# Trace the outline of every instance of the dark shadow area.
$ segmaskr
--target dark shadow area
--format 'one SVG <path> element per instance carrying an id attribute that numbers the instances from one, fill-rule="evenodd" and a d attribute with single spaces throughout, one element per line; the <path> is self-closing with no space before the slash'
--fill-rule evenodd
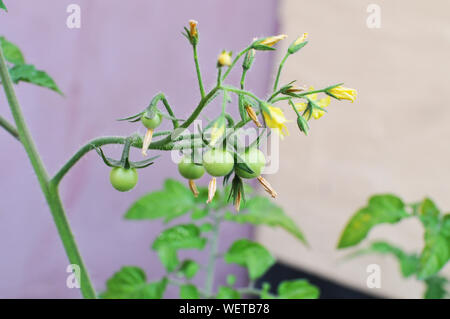
<path id="1" fill-rule="evenodd" d="M 263 282 L 268 282 L 271 286 L 271 292 L 275 294 L 279 283 L 285 280 L 302 279 L 306 279 L 320 289 L 320 299 L 379 299 L 379 298 L 335 282 L 326 278 L 307 272 L 301 269 L 291 267 L 282 263 L 276 263 L 266 274 L 257 281 L 256 286 L 260 288 Z"/>

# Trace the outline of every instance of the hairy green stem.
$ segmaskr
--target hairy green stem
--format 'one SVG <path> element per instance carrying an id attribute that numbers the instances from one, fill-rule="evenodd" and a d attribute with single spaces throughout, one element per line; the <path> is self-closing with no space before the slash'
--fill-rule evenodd
<path id="1" fill-rule="evenodd" d="M 193 122 L 199 115 L 203 109 L 210 101 L 214 96 L 216 93 L 220 88 L 221 87 L 217 86 L 214 88 L 202 99 L 189 117 L 180 127 L 182 129 L 185 129 L 190 126 Z M 170 135 L 166 137 L 153 143 L 153 147 L 157 148 L 163 146 L 168 143 L 173 139 L 172 135 Z M 181 135 L 181 129 L 180 132 L 179 132 Z"/>
<path id="2" fill-rule="evenodd" d="M 290 54 L 288 51 L 282 60 L 279 66 L 278 70 L 274 84 L 273 91 L 275 92 L 277 89 L 278 84 L 281 73 L 283 67 L 285 62 L 290 55 Z"/>
<path id="3" fill-rule="evenodd" d="M 197 50 L 197 46 L 195 43 L 193 46 L 193 52 L 195 65 L 197 76 L 199 86 L 202 100 L 205 96 L 205 92 L 202 79 L 199 63 L 198 58 Z"/>
<path id="4" fill-rule="evenodd" d="M 156 98 L 158 102 L 160 99 L 163 103 L 169 115 L 175 119 L 172 119 L 173 127 L 175 128 L 179 127 L 178 119 L 176 119 L 176 118 L 173 111 L 164 94 L 163 93 L 159 93 L 158 95 L 154 97 L 154 99 Z"/>
<path id="5" fill-rule="evenodd" d="M 8 132 L 15 138 L 20 141 L 19 134 L 16 128 L 4 118 L 0 116 L 0 126 L 2 127 Z"/>
<path id="6" fill-rule="evenodd" d="M 309 91 L 301 93 L 295 94 L 293 94 L 289 96 L 285 96 L 277 98 L 272 100 L 272 104 L 273 103 L 280 101 L 287 100 L 294 98 L 304 98 L 305 96 L 317 93 L 321 93 L 326 91 L 326 89 L 319 89 L 317 90 Z"/>
<path id="7" fill-rule="evenodd" d="M 80 254 L 73 236 L 58 193 L 57 187 L 53 183 L 49 182 L 47 172 L 41 160 L 25 122 L 13 86 L 6 63 L 2 49 L 0 47 L 0 75 L 3 87 L 14 119 L 16 124 L 18 134 L 32 165 L 43 193 L 47 201 L 60 237 L 69 260 L 71 264 L 76 264 L 80 269 L 80 287 L 84 298 L 96 298 L 95 291 L 89 278 L 88 273 Z"/>
<path id="8" fill-rule="evenodd" d="M 243 69 L 242 75 L 241 76 L 240 85 L 240 89 L 242 90 L 244 89 L 244 85 L 246 76 L 248 69 Z"/>
<path id="9" fill-rule="evenodd" d="M 264 103 L 264 101 L 263 101 L 254 94 L 248 91 L 243 90 L 239 89 L 229 86 L 222 86 L 221 89 L 228 91 L 233 92 L 237 94 L 241 94 L 246 95 L 251 97 L 260 103 Z"/>
<path id="10" fill-rule="evenodd" d="M 251 45 L 240 52 L 238 54 L 230 65 L 225 73 L 222 78 L 222 81 L 224 81 L 230 72 L 242 55 L 243 55 L 248 51 L 251 49 Z"/>

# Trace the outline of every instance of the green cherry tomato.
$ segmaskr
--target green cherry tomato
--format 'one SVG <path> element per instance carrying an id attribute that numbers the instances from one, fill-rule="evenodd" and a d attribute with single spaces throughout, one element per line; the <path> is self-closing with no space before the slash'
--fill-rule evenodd
<path id="1" fill-rule="evenodd" d="M 149 129 L 156 129 L 161 123 L 161 115 L 157 113 L 156 113 L 154 117 L 152 118 L 146 117 L 145 114 L 141 117 L 141 121 L 146 128 Z"/>
<path id="2" fill-rule="evenodd" d="M 112 185 L 115 189 L 119 191 L 124 192 L 131 190 L 136 185 L 138 180 L 138 176 L 137 172 L 135 168 L 130 168 L 128 169 L 120 167 L 114 167 L 110 173 L 110 180 Z"/>
<path id="3" fill-rule="evenodd" d="M 262 168 L 265 166 L 266 162 L 265 156 L 261 151 L 256 148 L 251 148 L 244 153 L 242 157 L 245 162 L 250 168 L 253 172 L 255 173 L 251 174 L 244 170 L 240 168 L 236 167 L 236 174 L 242 178 L 251 179 L 260 176 Z"/>
<path id="4" fill-rule="evenodd" d="M 185 178 L 190 180 L 194 180 L 198 179 L 202 177 L 205 171 L 204 167 L 201 165 L 197 165 L 192 162 L 190 156 L 185 156 L 180 162 L 178 165 L 178 169 L 181 175 Z"/>
<path id="5" fill-rule="evenodd" d="M 203 165 L 206 171 L 212 176 L 218 177 L 219 176 L 224 176 L 228 174 L 233 169 L 234 165 L 234 158 L 230 153 L 225 150 L 221 149 L 211 149 L 206 152 L 203 156 Z"/>

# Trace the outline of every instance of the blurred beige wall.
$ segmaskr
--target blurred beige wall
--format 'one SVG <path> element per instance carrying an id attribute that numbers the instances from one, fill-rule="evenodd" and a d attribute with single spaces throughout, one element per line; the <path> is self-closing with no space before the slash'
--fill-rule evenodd
<path id="1" fill-rule="evenodd" d="M 281 142 L 280 171 L 268 177 L 280 195 L 277 201 L 300 226 L 308 238 L 311 248 L 302 247 L 295 239 L 281 231 L 258 229 L 257 237 L 284 261 L 374 294 L 396 297 L 420 298 L 424 287 L 413 279 L 402 279 L 396 262 L 390 257 L 369 256 L 342 263 L 340 259 L 352 250 L 337 252 L 335 248 L 342 229 L 353 213 L 366 202 L 369 195 L 382 192 L 394 192 L 407 201 L 414 201 L 430 195 L 441 208 L 450 210 L 449 186 L 450 182 L 450 100 L 449 96 L 450 46 L 450 4 L 449 0 L 421 1 L 366 1 L 356 0 L 334 1 L 300 1 L 286 0 L 281 2 L 280 14 L 282 23 L 280 32 L 291 36 L 278 49 L 280 59 L 290 42 L 303 32 L 309 32 L 309 44 L 286 63 L 281 83 L 296 79 L 302 85 L 321 87 L 340 82 L 358 89 L 358 100 L 354 103 L 332 101 L 328 113 L 319 120 L 311 122 L 310 137 L 300 135 L 294 121 L 290 126 L 291 136 Z M 376 228 L 369 234 L 369 239 L 385 238 L 409 251 L 421 250 L 423 232 L 419 224 L 412 220 L 395 225 Z M 366 266 L 372 263 L 380 264 L 382 273 L 381 289 L 368 289 Z M 367 8 L 373 2 L 381 7 L 381 29 L 371 29 L 366 26 Z M 295 119 L 294 113 L 286 107 L 286 114 Z M 444 270 L 450 275 L 449 265 Z"/>

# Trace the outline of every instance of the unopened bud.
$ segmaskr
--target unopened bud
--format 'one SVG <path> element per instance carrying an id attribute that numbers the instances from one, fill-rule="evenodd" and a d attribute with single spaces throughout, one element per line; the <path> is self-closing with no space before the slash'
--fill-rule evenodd
<path id="1" fill-rule="evenodd" d="M 226 66 L 230 66 L 232 62 L 231 55 L 231 53 L 226 51 L 223 51 L 219 56 L 217 62 L 218 67 Z"/>
<path id="2" fill-rule="evenodd" d="M 243 63 L 243 68 L 246 70 L 248 70 L 251 66 L 254 60 L 255 56 L 255 49 L 250 49 L 246 54 Z"/>
<path id="3" fill-rule="evenodd" d="M 297 124 L 301 132 L 302 132 L 306 135 L 308 135 L 309 126 L 306 120 L 303 116 L 298 116 L 297 119 Z"/>

